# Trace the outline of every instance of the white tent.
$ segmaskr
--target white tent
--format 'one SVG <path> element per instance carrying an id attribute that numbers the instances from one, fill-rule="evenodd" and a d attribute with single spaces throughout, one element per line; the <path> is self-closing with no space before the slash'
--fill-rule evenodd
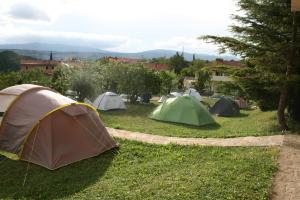
<path id="1" fill-rule="evenodd" d="M 168 96 L 165 95 L 161 96 L 161 97 L 158 102 L 161 103 L 168 99 Z"/>
<path id="2" fill-rule="evenodd" d="M 202 101 L 202 97 L 196 89 L 190 88 L 184 92 L 186 93 L 184 94 L 187 94 L 194 97 L 199 101 Z"/>
<path id="3" fill-rule="evenodd" d="M 176 92 L 171 92 L 170 95 L 174 97 L 177 97 L 182 96 L 182 93 Z"/>
<path id="4" fill-rule="evenodd" d="M 129 98 L 127 94 L 121 94 L 120 96 L 124 102 L 129 102 Z"/>
<path id="5" fill-rule="evenodd" d="M 97 97 L 95 101 L 93 102 L 93 106 L 99 110 L 104 110 L 104 111 L 108 110 L 117 109 L 126 109 L 126 106 L 124 102 L 120 96 L 112 92 L 106 92 Z"/>
<path id="6" fill-rule="evenodd" d="M 88 104 L 93 106 L 93 104 L 89 99 L 85 98 L 84 101 L 84 103 Z"/>

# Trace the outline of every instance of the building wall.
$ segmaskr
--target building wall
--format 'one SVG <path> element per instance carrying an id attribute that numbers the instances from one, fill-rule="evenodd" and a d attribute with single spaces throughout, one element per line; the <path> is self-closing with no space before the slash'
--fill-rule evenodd
<path id="1" fill-rule="evenodd" d="M 35 61 L 27 60 L 21 60 L 21 71 L 27 71 L 35 69 L 39 69 L 44 70 L 46 74 L 51 74 L 57 65 L 61 63 L 58 61 L 45 61 L 33 60 Z"/>

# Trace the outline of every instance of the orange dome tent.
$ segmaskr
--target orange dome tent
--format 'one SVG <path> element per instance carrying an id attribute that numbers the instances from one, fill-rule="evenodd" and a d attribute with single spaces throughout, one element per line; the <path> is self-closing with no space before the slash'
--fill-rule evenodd
<path id="1" fill-rule="evenodd" d="M 42 166 L 52 170 L 86 158 L 92 157 L 117 146 L 116 142 L 112 139 L 103 125 L 97 113 L 94 108 L 86 104 L 79 103 L 60 94 L 48 88 L 40 86 L 28 84 L 24 84 L 10 87 L 0 91 L 0 154 L 4 155 L 12 159 L 19 159 L 31 162 Z"/>

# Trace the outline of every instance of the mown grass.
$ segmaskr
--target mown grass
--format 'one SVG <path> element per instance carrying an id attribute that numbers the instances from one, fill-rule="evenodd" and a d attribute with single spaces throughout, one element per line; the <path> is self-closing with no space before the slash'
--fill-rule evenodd
<path id="1" fill-rule="evenodd" d="M 199 127 L 191 126 L 180 124 L 163 122 L 154 120 L 148 118 L 149 114 L 154 110 L 157 105 L 153 104 L 145 105 L 133 105 L 129 104 L 127 110 L 120 110 L 100 112 L 100 116 L 106 126 L 121 129 L 159 135 L 185 137 L 200 137 L 205 138 L 210 137 L 223 138 L 230 137 L 253 136 L 271 135 L 280 134 L 276 124 L 276 113 L 273 111 L 267 112 L 263 112 L 257 109 L 255 110 L 242 110 L 240 115 L 235 117 L 215 117 L 217 124 L 210 125 Z"/>
<path id="2" fill-rule="evenodd" d="M 22 186 L 27 166 L 27 162 L 9 160 L 0 156 L 0 199 L 83 199 L 122 200 L 126 199 L 135 200 L 146 199 L 165 200 L 170 199 L 174 200 L 197 199 L 206 200 L 243 199 L 260 200 L 267 199 L 269 195 L 272 177 L 277 168 L 275 162 L 278 152 L 277 148 L 233 148 L 189 146 L 178 146 L 174 145 L 162 146 L 146 144 L 121 140 L 118 140 L 120 144 L 119 151 L 113 150 L 96 157 L 78 162 L 54 171 L 51 171 L 33 164 L 30 165 L 25 186 Z"/>

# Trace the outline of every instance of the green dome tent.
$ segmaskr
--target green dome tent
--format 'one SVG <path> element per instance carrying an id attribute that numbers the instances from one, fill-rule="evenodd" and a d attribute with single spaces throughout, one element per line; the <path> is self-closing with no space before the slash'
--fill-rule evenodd
<path id="1" fill-rule="evenodd" d="M 216 102 L 212 108 L 210 108 L 210 112 L 213 114 L 216 114 L 220 116 L 230 117 L 231 116 L 235 116 L 240 114 L 240 110 L 238 104 L 234 101 L 229 98 L 222 97 L 219 101 Z"/>
<path id="2" fill-rule="evenodd" d="M 170 98 L 165 101 L 153 111 L 150 117 L 152 119 L 171 122 L 180 123 L 198 126 L 215 123 L 214 119 L 213 118 L 207 109 L 198 101 L 193 97 L 191 96 L 186 95 L 182 96 L 173 98 Z"/>

